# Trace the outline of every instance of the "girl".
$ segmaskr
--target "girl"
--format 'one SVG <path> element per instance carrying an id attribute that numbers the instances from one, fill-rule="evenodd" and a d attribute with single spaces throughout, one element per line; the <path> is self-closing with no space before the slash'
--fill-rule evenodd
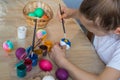
<path id="1" fill-rule="evenodd" d="M 54 45 L 51 51 L 50 56 L 56 63 L 59 66 L 66 69 L 69 73 L 73 80 L 119 80 L 120 76 L 120 0 L 84 0 L 81 5 L 79 9 L 79 10 L 72 9 L 64 7 L 63 6 L 62 11 L 65 13 L 60 17 L 65 18 L 75 18 L 79 19 L 84 26 L 85 26 L 88 31 L 92 32 L 95 36 L 93 44 L 97 53 L 104 62 L 106 65 L 106 67 L 103 72 L 99 75 L 94 74 L 86 72 L 79 68 L 73 65 L 70 61 L 66 59 L 65 52 L 66 51 L 57 44 Z"/>

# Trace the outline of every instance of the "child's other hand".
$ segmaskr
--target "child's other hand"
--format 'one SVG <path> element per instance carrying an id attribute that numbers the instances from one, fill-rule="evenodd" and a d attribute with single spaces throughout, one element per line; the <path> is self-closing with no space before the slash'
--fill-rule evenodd
<path id="1" fill-rule="evenodd" d="M 59 44 L 60 43 L 55 43 L 55 45 L 53 46 L 49 55 L 50 55 L 50 59 L 51 58 L 55 61 L 57 65 L 61 66 L 63 62 L 64 59 L 66 59 L 65 50 L 66 50 L 66 46 L 61 47 Z"/>

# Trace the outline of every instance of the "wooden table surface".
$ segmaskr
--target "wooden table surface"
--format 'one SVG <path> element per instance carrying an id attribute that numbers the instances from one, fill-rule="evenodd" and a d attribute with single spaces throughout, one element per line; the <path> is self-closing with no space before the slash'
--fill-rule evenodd
<path id="1" fill-rule="evenodd" d="M 2 4 L 4 4 L 4 9 L 6 9 L 6 14 L 5 14 L 2 16 L 0 16 L 0 55 L 0 79 L 3 80 L 25 80 L 26 78 L 19 79 L 16 75 L 15 65 L 18 61 L 15 56 L 15 50 L 20 47 L 22 47 L 27 48 L 30 44 L 31 46 L 32 42 L 33 28 L 28 26 L 27 25 L 25 21 L 24 17 L 22 13 L 22 10 L 25 5 L 29 0 L 1 0 Z M 65 20 L 65 24 L 67 37 L 72 43 L 72 47 L 67 52 L 67 57 L 72 63 L 81 68 L 89 72 L 95 73 L 97 74 L 101 73 L 104 68 L 104 65 L 99 58 L 96 53 L 92 45 L 85 35 L 81 30 L 79 25 L 78 25 L 74 19 L 67 19 L 69 20 Z M 54 13 L 53 19 L 49 22 L 45 29 L 47 31 L 48 35 L 47 39 L 52 41 L 54 42 L 58 41 L 57 42 L 62 38 L 63 38 L 63 34 L 62 25 L 56 15 L 56 13 L 58 9 L 58 4 L 57 0 L 41 0 L 44 2 L 50 5 Z M 26 39 L 21 40 L 17 38 L 17 28 L 23 25 L 27 27 L 27 34 Z M 8 53 L 3 50 L 2 45 L 5 40 L 11 40 L 14 44 L 14 49 L 12 52 Z M 32 71 L 28 73 L 27 72 L 27 77 L 36 73 L 40 71 L 40 70 L 37 65 L 37 67 L 34 67 Z M 53 69 L 53 71 L 51 74 L 55 75 L 54 74 L 55 69 Z M 65 4 L 61 1 L 59 2 L 63 5 Z M 1 12 L 0 15 L 2 15 Z M 69 80 L 71 80 L 70 77 Z"/>

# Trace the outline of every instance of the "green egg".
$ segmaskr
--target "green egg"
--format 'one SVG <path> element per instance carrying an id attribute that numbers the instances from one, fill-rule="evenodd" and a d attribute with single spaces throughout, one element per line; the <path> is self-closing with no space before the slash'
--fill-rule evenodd
<path id="1" fill-rule="evenodd" d="M 44 10 L 41 8 L 36 8 L 34 12 L 35 13 L 37 17 L 41 18 L 44 14 Z"/>
<path id="2" fill-rule="evenodd" d="M 32 17 L 36 17 L 36 14 L 34 12 L 30 12 L 29 11 L 28 16 Z"/>

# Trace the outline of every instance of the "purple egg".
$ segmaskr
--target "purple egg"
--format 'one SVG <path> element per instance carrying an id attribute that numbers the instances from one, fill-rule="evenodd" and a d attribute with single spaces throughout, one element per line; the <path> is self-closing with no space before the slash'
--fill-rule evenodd
<path id="1" fill-rule="evenodd" d="M 60 80 L 67 80 L 69 75 L 67 71 L 68 70 L 66 70 L 62 68 L 58 68 L 55 74 L 56 74 L 56 77 Z"/>
<path id="2" fill-rule="evenodd" d="M 17 58 L 20 60 L 21 60 L 25 59 L 27 55 L 24 48 L 18 48 L 15 53 Z"/>

